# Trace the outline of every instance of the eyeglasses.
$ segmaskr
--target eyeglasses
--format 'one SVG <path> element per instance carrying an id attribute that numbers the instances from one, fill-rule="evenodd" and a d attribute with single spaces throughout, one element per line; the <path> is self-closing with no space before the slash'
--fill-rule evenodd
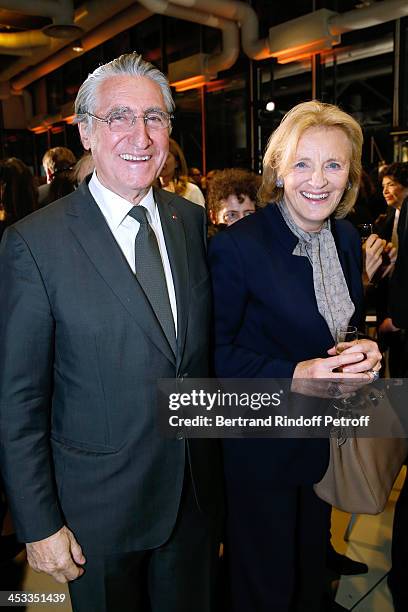
<path id="1" fill-rule="evenodd" d="M 119 133 L 128 131 L 132 129 L 137 119 L 143 119 L 145 125 L 147 130 L 151 131 L 171 128 L 171 121 L 174 117 L 174 116 L 163 111 L 157 110 L 148 111 L 142 115 L 135 115 L 131 109 L 124 109 L 122 110 L 112 111 L 105 119 L 88 112 L 83 113 L 99 121 L 107 124 L 111 132 Z"/>

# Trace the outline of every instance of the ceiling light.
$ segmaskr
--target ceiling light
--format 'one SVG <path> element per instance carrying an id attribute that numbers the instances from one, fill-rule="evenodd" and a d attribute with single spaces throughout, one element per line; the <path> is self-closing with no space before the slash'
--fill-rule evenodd
<path id="1" fill-rule="evenodd" d="M 51 24 L 42 28 L 42 32 L 46 35 L 53 38 L 64 39 L 74 38 L 83 34 L 83 29 L 75 24 Z"/>
<path id="2" fill-rule="evenodd" d="M 80 53 L 84 51 L 83 45 L 81 40 L 79 39 L 77 40 L 75 40 L 72 45 L 72 50 L 77 53 Z"/>

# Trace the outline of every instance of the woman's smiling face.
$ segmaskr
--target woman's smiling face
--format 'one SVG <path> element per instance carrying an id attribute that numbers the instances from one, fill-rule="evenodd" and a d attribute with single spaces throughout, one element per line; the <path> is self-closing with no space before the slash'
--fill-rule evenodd
<path id="1" fill-rule="evenodd" d="M 351 147 L 348 137 L 342 129 L 335 127 L 313 127 L 307 129 L 300 138 L 296 150 L 294 159 L 288 172 L 284 173 L 284 193 L 286 204 L 293 219 L 300 228 L 309 232 L 318 232 L 326 219 L 333 213 L 340 201 L 347 186 L 349 175 L 351 152 Z"/>

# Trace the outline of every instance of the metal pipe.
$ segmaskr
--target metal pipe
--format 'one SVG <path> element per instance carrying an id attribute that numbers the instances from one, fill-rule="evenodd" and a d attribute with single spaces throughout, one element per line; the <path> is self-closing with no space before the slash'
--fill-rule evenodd
<path id="1" fill-rule="evenodd" d="M 41 30 L 31 30 L 29 31 L 6 33 L 0 33 L 0 54 L 15 55 L 32 55 L 32 49 L 35 48 L 45 46 L 50 46 L 50 37 L 46 36 Z"/>
<path id="2" fill-rule="evenodd" d="M 337 85 L 344 84 L 349 84 L 364 79 L 384 76 L 392 74 L 392 66 L 382 66 L 380 67 L 375 67 L 349 74 L 343 75 L 339 75 L 337 78 Z M 290 85 L 283 90 L 277 89 L 274 95 L 275 98 L 285 97 L 289 95 L 305 92 L 310 82 L 309 76 L 305 77 L 304 82 L 298 82 L 293 85 Z M 307 75 L 306 71 L 304 75 Z"/>
<path id="3" fill-rule="evenodd" d="M 264 59 L 271 56 L 268 39 L 259 39 L 259 25 L 257 15 L 249 5 L 237 0 L 172 0 L 172 2 L 182 6 L 195 7 L 204 12 L 211 13 L 239 22 L 241 28 L 242 46 L 245 53 L 253 59 Z M 367 28 L 400 18 L 408 14 L 408 0 L 383 0 L 361 9 L 355 9 L 341 14 L 337 14 L 329 18 L 327 23 L 329 32 L 332 36 L 337 36 L 348 31 Z M 290 21 L 286 24 L 290 28 Z"/>
<path id="4" fill-rule="evenodd" d="M 196 8 L 205 13 L 213 14 L 239 23 L 241 30 L 242 47 L 247 56 L 256 60 L 261 60 L 271 56 L 269 46 L 268 39 L 259 39 L 259 22 L 258 17 L 252 7 L 245 3 L 238 0 L 172 0 L 173 3 L 182 6 L 192 8 Z"/>
<path id="5" fill-rule="evenodd" d="M 73 0 L 1 0 L 1 7 L 13 11 L 17 11 L 29 15 L 40 16 L 54 18 L 69 18 L 72 22 L 74 15 L 74 11 Z"/>
<path id="6" fill-rule="evenodd" d="M 376 2 L 369 6 L 359 9 L 355 9 L 329 18 L 328 22 L 329 30 L 332 35 L 339 35 L 346 32 L 371 27 L 397 19 L 408 15 L 408 4 L 407 0 L 383 0 L 380 2 Z"/>
<path id="7" fill-rule="evenodd" d="M 190 8 L 184 8 L 166 0 L 139 0 L 140 3 L 149 10 L 156 13 L 196 23 L 221 30 L 223 38 L 223 48 L 221 53 L 213 55 L 208 58 L 208 63 L 207 68 L 209 73 L 216 73 L 229 68 L 234 64 L 239 54 L 239 39 L 238 28 L 235 23 L 214 15 L 204 12 L 197 11 Z"/>
<path id="8" fill-rule="evenodd" d="M 133 0 L 115 0 L 114 3 L 109 0 L 90 0 L 75 10 L 74 19 L 75 24 L 79 26 L 86 32 L 88 32 L 106 21 L 112 20 L 118 12 L 129 7 L 129 5 L 134 4 Z M 47 47 L 39 48 L 28 58 L 22 58 L 14 62 L 6 68 L 0 70 L 0 81 L 6 81 L 21 73 L 28 68 L 28 70 L 25 74 L 27 77 L 35 67 L 31 68 L 35 64 L 42 62 L 63 48 L 67 46 L 67 41 L 61 39 L 51 38 Z M 37 6 L 37 2 L 31 2 L 31 4 Z M 1 36 L 10 36 L 8 33 Z M 1 0 L 1 4 L 3 5 L 3 0 Z M 68 59 L 72 59 L 73 55 Z M 30 82 L 36 79 L 33 78 Z"/>
<path id="9" fill-rule="evenodd" d="M 133 5 L 118 15 L 93 30 L 81 38 L 84 51 L 88 51 L 99 45 L 106 40 L 146 19 L 152 14 L 139 5 Z M 66 63 L 78 55 L 70 45 L 56 52 L 51 58 L 50 58 L 34 67 L 27 72 L 11 80 L 12 90 L 17 91 L 23 89 L 36 80 L 43 77 Z"/>

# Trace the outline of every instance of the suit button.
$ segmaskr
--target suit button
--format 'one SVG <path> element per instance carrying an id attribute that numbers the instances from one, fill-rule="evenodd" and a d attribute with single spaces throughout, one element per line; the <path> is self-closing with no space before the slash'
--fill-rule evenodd
<path id="1" fill-rule="evenodd" d="M 177 432 L 176 436 L 177 440 L 183 440 L 184 438 L 184 437 L 181 431 Z"/>

